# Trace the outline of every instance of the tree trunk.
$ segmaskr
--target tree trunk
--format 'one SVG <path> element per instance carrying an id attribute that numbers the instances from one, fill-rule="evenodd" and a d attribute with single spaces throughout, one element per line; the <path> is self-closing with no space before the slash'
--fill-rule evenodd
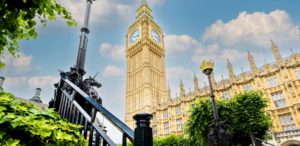
<path id="1" fill-rule="evenodd" d="M 254 146 L 256 146 L 254 140 L 252 132 L 249 132 L 250 136 L 251 136 L 252 144 Z"/>

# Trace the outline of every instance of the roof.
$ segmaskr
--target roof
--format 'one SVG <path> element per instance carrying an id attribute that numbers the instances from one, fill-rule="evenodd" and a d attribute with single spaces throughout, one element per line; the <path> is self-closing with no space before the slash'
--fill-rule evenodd
<path id="1" fill-rule="evenodd" d="M 19 101 L 23 101 L 24 102 L 33 104 L 39 107 L 40 110 L 46 110 L 44 109 L 48 108 L 48 104 L 38 103 L 37 102 L 22 98 L 16 97 L 15 95 L 15 99 Z"/>

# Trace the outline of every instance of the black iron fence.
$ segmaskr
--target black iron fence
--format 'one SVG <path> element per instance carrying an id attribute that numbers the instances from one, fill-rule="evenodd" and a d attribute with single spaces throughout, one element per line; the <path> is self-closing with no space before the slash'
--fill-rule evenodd
<path id="1" fill-rule="evenodd" d="M 138 114 L 133 117 L 136 120 L 137 126 L 134 131 L 116 117 L 101 105 L 94 100 L 88 95 L 70 81 L 68 80 L 66 76 L 62 75 L 59 83 L 55 92 L 55 96 L 54 103 L 53 107 L 57 109 L 59 114 L 62 118 L 66 118 L 70 122 L 77 125 L 79 124 L 84 126 L 82 131 L 85 139 L 87 139 L 88 132 L 89 130 L 89 146 L 95 145 L 100 146 L 99 140 L 102 138 L 102 145 L 105 146 L 109 145 L 110 146 L 117 146 L 111 139 L 95 122 L 96 113 L 99 111 L 101 114 L 121 132 L 123 133 L 122 145 L 126 146 L 126 137 L 136 146 L 153 146 L 152 128 L 150 126 L 150 120 L 152 117 L 152 115 L 146 113 L 142 113 Z M 91 116 L 86 112 L 74 98 L 73 93 L 71 97 L 71 95 L 63 88 L 67 83 L 73 90 L 76 94 L 80 94 L 84 99 L 90 103 L 92 107 L 92 111 Z M 93 142 L 94 131 L 96 132 L 95 139 L 94 145 Z"/>

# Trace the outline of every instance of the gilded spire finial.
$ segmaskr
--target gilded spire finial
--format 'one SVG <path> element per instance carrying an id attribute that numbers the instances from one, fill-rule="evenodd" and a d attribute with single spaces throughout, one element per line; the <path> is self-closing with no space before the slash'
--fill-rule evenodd
<path id="1" fill-rule="evenodd" d="M 243 68 L 241 68 L 242 72 L 243 74 Z"/>
<path id="2" fill-rule="evenodd" d="M 266 60 L 264 60 L 266 65 L 267 65 L 267 64 Z"/>
<path id="3" fill-rule="evenodd" d="M 221 74 L 222 80 L 225 80 L 223 78 L 223 74 L 222 76 Z"/>
<path id="4" fill-rule="evenodd" d="M 292 50 L 293 49 L 290 49 L 292 53 L 293 54 L 294 54 Z"/>
<path id="5" fill-rule="evenodd" d="M 147 0 L 142 0 L 140 7 L 143 7 L 141 6 L 145 5 L 149 7 L 146 1 Z"/>
<path id="6" fill-rule="evenodd" d="M 204 82 L 205 86 L 206 88 L 206 82 Z"/>

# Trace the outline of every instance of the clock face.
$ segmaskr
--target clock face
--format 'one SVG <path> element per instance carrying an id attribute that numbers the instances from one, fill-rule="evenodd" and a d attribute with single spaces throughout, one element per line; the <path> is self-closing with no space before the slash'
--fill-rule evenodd
<path id="1" fill-rule="evenodd" d="M 130 43 L 132 44 L 136 42 L 140 35 L 140 30 L 138 29 L 136 30 L 131 34 L 130 39 Z"/>
<path id="2" fill-rule="evenodd" d="M 159 34 L 154 30 L 152 28 L 151 32 L 150 32 L 152 37 L 155 42 L 159 44 L 161 42 Z"/>

